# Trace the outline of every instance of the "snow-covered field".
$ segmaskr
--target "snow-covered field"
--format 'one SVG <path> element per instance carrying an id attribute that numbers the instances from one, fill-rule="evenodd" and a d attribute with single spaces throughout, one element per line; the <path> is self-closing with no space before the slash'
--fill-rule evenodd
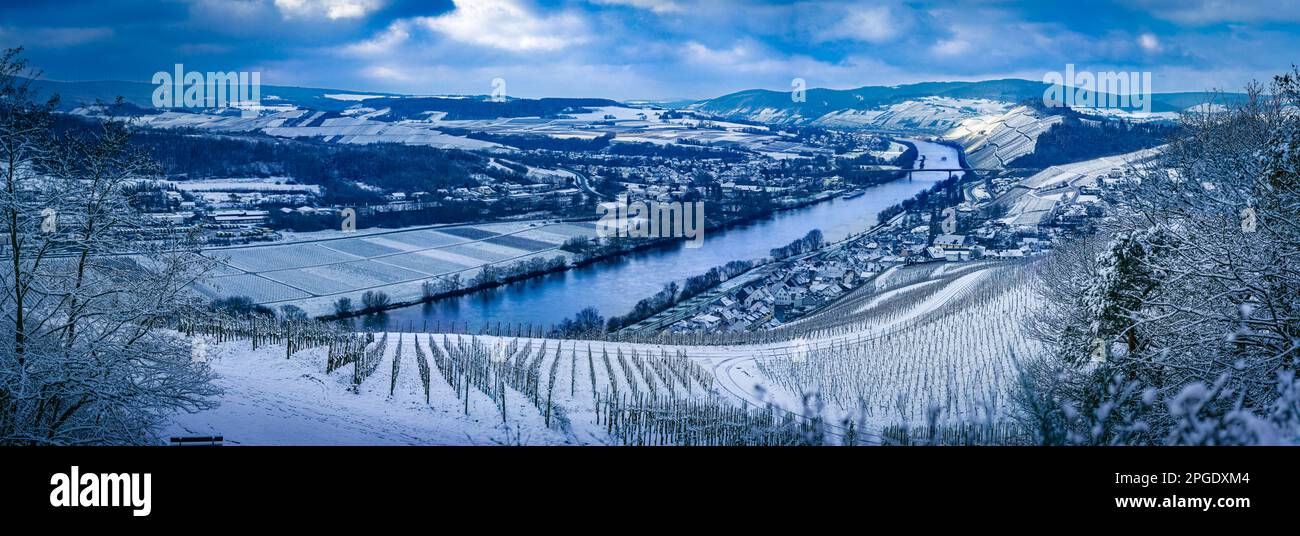
<path id="1" fill-rule="evenodd" d="M 944 138 L 960 142 L 965 149 L 967 162 L 975 168 L 1000 168 L 1020 157 L 1033 152 L 1038 137 L 1063 120 L 1060 116 L 1042 117 L 1027 106 L 1017 106 L 1003 112 L 977 116 L 963 120 L 944 134 Z"/>
<path id="2" fill-rule="evenodd" d="M 818 314 L 786 330 L 785 340 L 760 344 L 689 346 L 643 343 L 545 339 L 526 336 L 407 333 L 377 334 L 370 348 L 383 348 L 372 373 L 356 384 L 356 362 L 326 374 L 326 349 L 302 350 L 286 360 L 282 346 L 264 346 L 255 351 L 245 342 L 207 344 L 216 350 L 210 363 L 224 392 L 218 409 L 176 416 L 166 434 L 220 434 L 235 444 L 620 444 L 629 438 L 610 431 L 610 400 L 658 407 L 761 408 L 807 417 L 811 412 L 803 395 L 815 394 L 826 404 L 819 414 L 827 418 L 833 438 L 842 436 L 848 418 L 868 441 L 885 425 L 922 422 L 929 416 L 998 420 L 1006 418 L 1005 390 L 1014 382 L 1015 360 L 1038 350 L 1020 331 L 1018 321 L 1036 302 L 1025 263 L 987 262 L 925 265 L 892 270 Z M 428 401 L 421 369 L 428 365 Z"/>
<path id="3" fill-rule="evenodd" d="M 839 109 L 816 117 L 804 116 L 799 108 L 790 106 L 760 107 L 746 103 L 730 107 L 721 107 L 711 104 L 705 108 L 712 114 L 725 117 L 744 117 L 750 120 L 772 124 L 798 124 L 805 123 L 821 127 L 919 132 L 938 134 L 949 130 L 965 119 L 1004 113 L 1014 105 L 1006 102 L 987 99 L 971 99 L 931 96 L 927 96 L 889 104 L 870 107 Z"/>
<path id="4" fill-rule="evenodd" d="M 322 186 L 317 185 L 295 184 L 290 177 L 254 177 L 250 178 L 233 178 L 181 181 L 167 181 L 179 190 L 193 192 L 236 192 L 303 193 L 320 194 Z"/>
<path id="5" fill-rule="evenodd" d="M 466 282 L 489 264 L 503 265 L 540 256 L 549 259 L 570 254 L 558 249 L 567 238 L 580 235 L 595 236 L 594 226 L 582 223 L 532 223 L 510 222 L 478 225 L 344 233 L 334 231 L 297 234 L 284 243 L 243 246 L 205 250 L 204 255 L 221 261 L 220 270 L 195 285 L 199 292 L 210 297 L 247 296 L 257 303 L 274 306 L 289 304 L 299 306 L 312 315 L 331 313 L 333 301 L 344 295 L 357 301 L 364 290 L 384 291 L 395 301 L 413 300 L 421 296 L 423 282 L 438 277 L 457 274 Z"/>
<path id="6" fill-rule="evenodd" d="M 371 119 L 376 114 L 368 114 L 343 117 L 325 117 L 324 112 L 296 109 L 291 109 L 247 118 L 238 116 L 204 114 L 169 111 L 160 114 L 142 116 L 137 120 L 142 124 L 159 128 L 193 128 L 221 132 L 260 132 L 277 137 L 312 137 L 335 143 L 367 144 L 376 143 L 400 143 L 450 149 L 483 150 L 502 148 L 499 144 L 446 134 L 422 124 L 389 123 Z"/>
<path id="7" fill-rule="evenodd" d="M 895 130 L 918 130 L 930 132 L 943 132 L 972 116 L 1004 113 L 1010 105 L 1004 102 L 982 99 L 957 99 L 945 97 L 925 97 L 920 99 L 906 101 L 873 110 L 845 110 L 827 114 L 814 120 L 813 124 L 826 127 L 851 128 L 871 128 Z"/>
<path id="8" fill-rule="evenodd" d="M 590 111 L 561 118 L 505 118 L 478 120 L 443 120 L 431 117 L 431 125 L 506 135 L 546 136 L 556 138 L 591 139 L 607 133 L 615 134 L 615 143 L 650 143 L 662 145 L 676 144 L 684 140 L 690 143 L 720 146 L 734 146 L 778 157 L 806 153 L 827 153 L 825 148 L 799 143 L 779 134 L 762 132 L 766 127 L 721 121 L 710 121 L 708 125 L 695 118 L 663 119 L 665 110 L 653 108 L 599 107 Z"/>
<path id="9" fill-rule="evenodd" d="M 1099 187 L 1100 178 L 1115 172 L 1123 174 L 1133 167 L 1141 165 L 1157 155 L 1164 147 L 1163 146 L 1128 153 L 1050 167 L 1025 179 L 1015 188 L 1003 194 L 996 202 L 1007 207 L 1007 213 L 1001 220 L 1011 226 L 1036 226 L 1049 216 L 1062 199 L 1065 192 L 1075 193 L 1079 187 Z"/>

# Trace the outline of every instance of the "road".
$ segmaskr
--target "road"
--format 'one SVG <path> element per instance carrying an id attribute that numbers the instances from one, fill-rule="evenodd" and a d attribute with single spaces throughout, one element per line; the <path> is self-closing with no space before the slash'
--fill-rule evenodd
<path id="1" fill-rule="evenodd" d="M 604 199 L 608 200 L 612 197 L 600 193 L 593 188 L 590 184 L 590 179 L 584 174 L 573 169 L 567 168 L 560 168 L 575 175 L 575 182 L 579 189 L 592 196 L 598 199 Z"/>

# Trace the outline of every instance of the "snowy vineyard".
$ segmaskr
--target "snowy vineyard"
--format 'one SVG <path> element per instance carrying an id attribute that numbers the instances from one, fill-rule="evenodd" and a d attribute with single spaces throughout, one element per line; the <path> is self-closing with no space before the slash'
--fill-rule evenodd
<path id="1" fill-rule="evenodd" d="M 253 350 L 270 345 L 283 345 L 286 359 L 301 350 L 329 345 L 332 354 L 336 346 L 356 338 L 345 334 L 332 325 L 309 320 L 284 319 L 262 316 L 250 316 L 236 317 L 219 313 L 202 313 L 183 316 L 174 322 L 176 330 L 190 338 L 205 337 L 219 344 L 234 341 L 249 341 Z"/>
<path id="2" fill-rule="evenodd" d="M 281 369 L 297 383 L 309 378 L 321 385 L 283 403 L 341 421 L 372 422 L 377 429 L 390 419 L 437 428 L 432 436 L 402 436 L 401 442 L 467 442 L 478 438 L 504 444 L 759 445 L 814 443 L 971 443 L 1019 436 L 1006 426 L 1005 388 L 1017 375 L 1016 357 L 1039 351 L 1015 322 L 1036 305 L 1031 272 L 1018 263 L 920 266 L 887 273 L 824 311 L 774 333 L 684 338 L 615 336 L 605 340 L 549 339 L 538 326 L 485 326 L 477 333 L 357 333 L 314 321 L 210 317 L 178 321 L 176 330 L 189 337 L 205 337 L 227 350 L 212 366 L 225 377 L 243 374 L 260 381 L 259 368 Z M 980 430 L 951 427 L 957 421 L 979 423 Z M 285 363 L 274 364 L 253 356 L 276 356 Z"/>
<path id="3" fill-rule="evenodd" d="M 339 378 L 351 378 L 350 390 L 360 393 L 375 389 L 368 384 L 378 382 L 387 399 L 410 398 L 411 393 L 428 405 L 456 411 L 468 419 L 508 430 L 539 424 L 564 438 L 592 437 L 611 444 L 788 444 L 800 441 L 811 422 L 774 407 L 750 409 L 716 390 L 713 375 L 684 350 L 616 345 L 595 342 L 453 334 L 385 333 L 371 336 L 364 349 L 343 353 L 356 359 L 337 365 L 333 371 Z"/>
<path id="4" fill-rule="evenodd" d="M 597 423 L 604 423 L 606 432 L 621 445 L 636 446 L 680 445 L 685 446 L 776 446 L 824 443 L 825 431 L 821 420 L 803 418 L 769 405 L 757 410 L 722 403 L 709 399 L 665 399 L 654 395 L 612 396 L 601 395 L 597 404 Z M 854 441 L 851 435 L 843 442 L 851 445 Z"/>
<path id="5" fill-rule="evenodd" d="M 983 283 L 948 299 L 944 306 L 899 325 L 897 318 L 925 306 L 966 275 L 955 277 L 949 285 L 929 284 L 892 295 L 858 314 L 853 321 L 887 328 L 864 332 L 860 338 L 831 340 L 828 344 L 811 343 L 758 359 L 758 369 L 775 384 L 793 393 L 815 392 L 840 412 L 861 414 L 869 423 L 882 425 L 926 422 L 930 420 L 996 422 L 1008 416 L 1004 388 L 1018 376 L 1016 358 L 1038 353 L 1038 344 L 1027 337 L 1018 323 L 1038 302 L 1026 271 L 1004 266 L 982 277 Z"/>

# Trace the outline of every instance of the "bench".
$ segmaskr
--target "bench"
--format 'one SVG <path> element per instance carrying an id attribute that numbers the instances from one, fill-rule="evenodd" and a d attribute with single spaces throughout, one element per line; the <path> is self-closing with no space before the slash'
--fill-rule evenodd
<path id="1" fill-rule="evenodd" d="M 223 436 L 190 436 L 180 437 L 174 436 L 169 439 L 172 446 L 221 446 L 224 440 Z"/>

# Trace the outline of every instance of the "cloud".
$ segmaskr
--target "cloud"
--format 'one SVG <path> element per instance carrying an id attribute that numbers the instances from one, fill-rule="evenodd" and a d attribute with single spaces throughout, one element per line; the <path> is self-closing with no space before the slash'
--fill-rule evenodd
<path id="1" fill-rule="evenodd" d="M 745 60 L 749 53 L 743 45 L 738 44 L 728 49 L 714 49 L 696 41 L 691 41 L 683 44 L 683 54 L 689 61 L 716 64 L 735 64 Z"/>
<path id="2" fill-rule="evenodd" d="M 703 67 L 716 74 L 751 73 L 764 73 L 795 76 L 800 69 L 788 58 L 775 57 L 770 51 L 764 49 L 762 45 L 752 40 L 743 40 L 727 48 L 711 48 L 696 41 L 691 41 L 684 44 L 681 49 L 682 57 L 689 63 Z"/>
<path id="3" fill-rule="evenodd" d="M 492 78 L 507 78 L 513 96 L 602 96 L 614 98 L 703 97 L 758 87 L 788 90 L 791 77 L 804 78 L 810 87 L 852 87 L 932 80 L 978 80 L 1013 76 L 1035 80 L 1072 62 L 1080 69 L 1153 72 L 1158 91 L 1240 87 L 1251 78 L 1263 79 L 1290 69 L 1300 38 L 1300 2 L 1192 0 L 1105 0 L 1106 9 L 1060 10 L 1027 0 L 504 0 L 182 0 L 153 2 L 105 0 L 79 3 L 73 11 L 53 3 L 0 8 L 0 45 L 27 44 L 31 61 L 55 80 L 145 79 L 158 66 L 182 61 L 204 69 L 264 71 L 263 83 L 422 93 L 489 92 Z"/>
<path id="4" fill-rule="evenodd" d="M 364 76 L 386 82 L 394 82 L 404 84 L 420 81 L 422 77 L 417 73 L 409 69 L 405 68 L 386 65 L 373 65 L 365 68 L 362 72 Z"/>
<path id="5" fill-rule="evenodd" d="M 967 41 L 957 38 L 953 39 L 940 39 L 931 49 L 935 55 L 947 57 L 953 57 L 965 55 L 971 48 L 971 44 Z"/>
<path id="6" fill-rule="evenodd" d="M 462 43 L 516 52 L 559 50 L 588 41 L 586 24 L 583 18 L 574 12 L 563 11 L 550 15 L 543 15 L 535 12 L 516 0 L 455 0 L 455 10 L 443 15 L 416 19 L 421 25 Z"/>
<path id="7" fill-rule="evenodd" d="M 216 55 L 228 53 L 235 49 L 231 45 L 214 43 L 186 43 L 177 47 L 177 51 L 183 55 L 191 56 L 210 55 Z"/>
<path id="8" fill-rule="evenodd" d="M 590 0 L 591 3 L 598 5 L 608 5 L 625 6 L 648 10 L 658 14 L 677 12 L 683 11 L 683 7 L 674 0 Z"/>
<path id="9" fill-rule="evenodd" d="M 1154 34 L 1148 33 L 1143 33 L 1138 38 L 1138 44 L 1145 51 L 1154 53 L 1161 51 L 1162 47 L 1159 39 Z"/>
<path id="10" fill-rule="evenodd" d="M 364 56 L 387 55 L 394 53 L 397 49 L 411 38 L 411 23 L 406 20 L 397 20 L 392 23 L 384 30 L 368 39 L 346 45 L 341 50 L 346 54 Z"/>
<path id="11" fill-rule="evenodd" d="M 361 18 L 383 6 L 382 0 L 274 0 L 275 5 L 285 19 L 300 18 L 326 18 L 333 20 Z"/>
<path id="12" fill-rule="evenodd" d="M 27 46 L 49 48 L 62 48 L 76 46 L 108 39 L 114 36 L 113 28 L 95 27 L 47 27 L 25 28 L 7 28 L 0 25 L 0 42 L 6 41 Z"/>
<path id="13" fill-rule="evenodd" d="M 1300 4 L 1290 0 L 1281 2 L 1273 0 L 1135 0 L 1139 7 L 1157 18 L 1191 26 L 1203 26 L 1223 23 L 1276 22 L 1295 23 L 1300 21 Z"/>
<path id="14" fill-rule="evenodd" d="M 191 0 L 189 4 L 191 9 L 197 14 L 213 18 L 208 20 L 220 20 L 216 17 L 230 18 L 244 20 L 267 14 L 269 6 L 260 0 Z"/>
<path id="15" fill-rule="evenodd" d="M 789 90 L 792 78 L 803 78 L 810 87 L 854 88 L 869 84 L 889 84 L 916 81 L 924 76 L 883 62 L 871 55 L 855 55 L 836 62 L 827 62 L 802 54 L 785 54 L 767 47 L 752 39 L 744 39 L 726 48 L 712 48 L 693 40 L 680 48 L 681 68 L 676 70 L 684 79 L 690 79 L 693 87 L 727 85 L 730 91 L 763 87 Z M 704 89 L 703 96 L 715 96 L 726 91 Z"/>
<path id="16" fill-rule="evenodd" d="M 863 6 L 849 5 L 839 15 L 839 21 L 827 29 L 814 35 L 814 41 L 823 42 L 840 40 L 857 41 L 872 43 L 883 43 L 897 38 L 909 25 L 910 19 L 904 15 L 904 10 L 887 6 Z"/>

